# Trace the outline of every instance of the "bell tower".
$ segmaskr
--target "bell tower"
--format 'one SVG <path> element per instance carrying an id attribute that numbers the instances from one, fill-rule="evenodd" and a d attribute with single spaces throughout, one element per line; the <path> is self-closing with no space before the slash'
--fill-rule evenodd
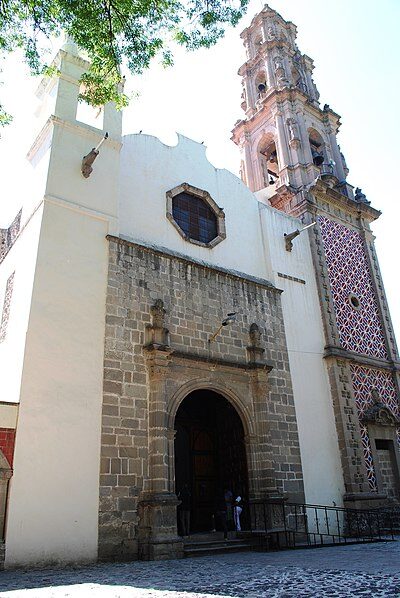
<path id="1" fill-rule="evenodd" d="M 340 125 L 339 116 L 326 105 L 321 110 L 318 91 L 312 77 L 313 60 L 299 51 L 296 42 L 297 29 L 293 23 L 285 21 L 277 12 L 266 6 L 241 34 L 246 50 L 247 60 L 239 69 L 243 87 L 241 106 L 245 113 L 244 118 L 235 124 L 232 140 L 240 147 L 242 154 L 242 178 L 252 191 L 261 191 L 260 197 L 271 202 L 273 206 L 286 211 L 292 211 L 285 198 L 310 185 L 319 177 L 325 178 L 331 186 L 346 188 L 346 177 L 347 169 L 336 140 L 336 135 Z"/>
<path id="2" fill-rule="evenodd" d="M 377 505 L 389 500 L 400 502 L 400 392 L 399 379 L 400 363 L 370 226 L 380 215 L 359 187 L 355 188 L 347 182 L 348 169 L 336 138 L 340 125 L 340 117 L 327 104 L 320 108 L 318 91 L 312 78 L 313 60 L 300 52 L 296 44 L 296 27 L 266 5 L 242 34 L 247 56 L 246 62 L 239 70 L 243 87 L 241 107 L 246 115 L 234 125 L 232 139 L 241 149 L 241 177 L 260 201 L 301 219 L 304 224 L 313 224 L 308 231 L 319 297 L 324 333 L 323 357 L 329 377 L 345 486 L 344 505 L 363 507 Z M 298 249 L 294 243 L 285 247 L 295 258 Z"/>

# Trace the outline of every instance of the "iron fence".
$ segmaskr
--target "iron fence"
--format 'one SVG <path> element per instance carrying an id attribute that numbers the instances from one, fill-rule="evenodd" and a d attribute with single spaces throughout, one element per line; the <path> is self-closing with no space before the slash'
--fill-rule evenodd
<path id="1" fill-rule="evenodd" d="M 243 519 L 245 523 L 245 527 L 267 544 L 267 548 L 293 548 L 297 546 L 318 546 L 390 540 L 394 540 L 394 531 L 393 520 L 389 512 L 382 513 L 379 509 L 365 509 L 365 510 L 308 504 L 290 503 L 280 500 L 253 500 L 248 503 Z"/>

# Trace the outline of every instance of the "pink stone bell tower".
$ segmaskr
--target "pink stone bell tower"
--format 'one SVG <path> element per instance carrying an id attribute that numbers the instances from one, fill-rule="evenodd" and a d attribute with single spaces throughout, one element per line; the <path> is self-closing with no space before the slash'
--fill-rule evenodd
<path id="1" fill-rule="evenodd" d="M 339 116 L 326 105 L 321 109 L 319 105 L 319 94 L 312 77 L 313 60 L 300 52 L 296 44 L 297 29 L 293 23 L 285 21 L 277 12 L 266 6 L 241 34 L 246 50 L 247 60 L 239 69 L 243 87 L 241 106 L 246 116 L 237 122 L 233 130 L 233 141 L 240 147 L 242 154 L 242 178 L 252 191 L 262 190 L 261 197 L 280 209 L 292 211 L 282 198 L 312 184 L 321 175 L 333 185 L 346 187 L 345 181 L 347 169 L 336 140 L 336 135 L 340 125 Z"/>
<path id="2" fill-rule="evenodd" d="M 348 168 L 336 140 L 341 118 L 327 105 L 320 107 L 318 90 L 312 78 L 313 60 L 300 52 L 296 44 L 296 27 L 266 5 L 241 34 L 248 58 L 239 70 L 243 87 L 241 107 L 246 115 L 234 125 L 232 139 L 241 149 L 241 177 L 260 201 L 301 219 L 304 224 L 316 223 L 307 232 L 312 252 L 325 336 L 324 359 L 330 383 L 345 486 L 344 504 L 350 506 L 374 506 L 390 501 L 400 502 L 400 392 L 399 379 L 400 363 L 370 226 L 381 214 L 370 203 L 359 187 L 355 189 L 347 182 Z M 296 256 L 296 241 L 285 249 Z"/>

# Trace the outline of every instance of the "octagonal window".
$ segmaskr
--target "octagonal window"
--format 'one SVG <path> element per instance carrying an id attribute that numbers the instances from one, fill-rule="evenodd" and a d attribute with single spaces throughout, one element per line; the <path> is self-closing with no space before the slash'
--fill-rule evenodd
<path id="1" fill-rule="evenodd" d="M 225 238 L 225 216 L 223 211 L 211 197 L 207 191 L 199 189 L 183 182 L 182 184 L 167 192 L 167 217 L 171 222 L 179 233 L 186 241 L 206 247 L 211 248 L 220 242 Z"/>
<path id="2" fill-rule="evenodd" d="M 172 198 L 172 211 L 174 219 L 180 227 L 190 239 L 199 241 L 203 243 L 210 243 L 218 234 L 217 217 L 211 208 L 207 205 L 205 201 L 200 198 L 185 192 L 183 192 Z"/>

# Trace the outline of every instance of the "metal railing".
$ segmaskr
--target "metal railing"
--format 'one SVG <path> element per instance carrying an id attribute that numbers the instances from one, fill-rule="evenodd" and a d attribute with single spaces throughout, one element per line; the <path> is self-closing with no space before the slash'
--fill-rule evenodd
<path id="1" fill-rule="evenodd" d="M 318 546 L 390 540 L 394 540 L 394 532 L 393 519 L 388 512 L 383 513 L 377 509 L 364 510 L 321 505 L 290 503 L 280 500 L 251 500 L 247 505 L 246 512 L 244 517 L 247 529 L 266 541 L 267 548 L 293 548 L 297 546 Z"/>

